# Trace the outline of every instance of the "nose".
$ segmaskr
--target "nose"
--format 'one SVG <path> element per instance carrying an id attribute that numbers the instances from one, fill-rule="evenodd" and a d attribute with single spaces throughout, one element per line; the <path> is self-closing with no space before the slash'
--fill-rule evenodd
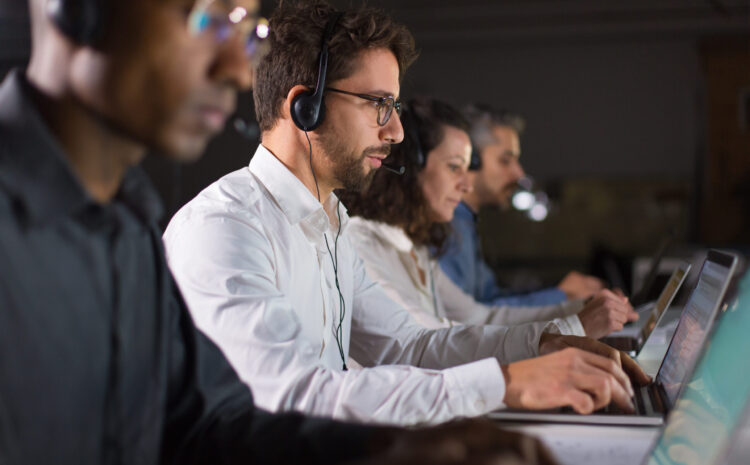
<path id="1" fill-rule="evenodd" d="M 389 120 L 381 129 L 380 134 L 381 140 L 382 140 L 390 144 L 397 144 L 403 141 L 404 135 L 403 127 L 398 113 L 394 110 Z"/>
<path id="2" fill-rule="evenodd" d="M 210 69 L 210 77 L 215 81 L 233 87 L 239 91 L 246 91 L 251 89 L 253 82 L 253 72 L 251 66 L 250 60 L 244 49 L 244 43 L 239 34 L 234 34 L 231 38 L 219 44 L 216 53 L 215 59 Z"/>
<path id="3" fill-rule="evenodd" d="M 465 171 L 460 175 L 457 186 L 459 191 L 464 195 L 469 193 L 473 191 L 473 178 L 468 171 Z"/>

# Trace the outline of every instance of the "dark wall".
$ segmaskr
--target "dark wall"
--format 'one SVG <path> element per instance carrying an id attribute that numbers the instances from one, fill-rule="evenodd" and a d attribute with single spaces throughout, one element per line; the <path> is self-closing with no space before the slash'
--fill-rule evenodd
<path id="1" fill-rule="evenodd" d="M 700 188 L 700 167 L 705 165 L 705 88 L 697 43 L 707 36 L 748 34 L 750 0 L 623 0 L 602 2 L 597 0 L 463 0 L 382 0 L 369 3 L 384 8 L 413 31 L 422 56 L 404 78 L 402 95 L 430 94 L 459 105 L 475 100 L 523 112 L 528 121 L 528 130 L 523 139 L 523 161 L 528 172 L 542 180 L 560 183 L 570 179 L 600 177 L 629 180 L 669 178 Z M 153 157 L 145 162 L 171 212 L 216 178 L 248 163 L 256 142 L 245 139 L 230 128 L 209 146 L 206 156 L 196 164 L 177 167 Z M 25 63 L 29 55 L 28 22 L 25 0 L 0 0 L 0 75 L 11 66 Z M 239 111 L 246 118 L 252 118 L 252 98 L 241 95 Z M 267 14 L 275 3 L 267 1 L 263 3 Z M 333 1 L 346 6 L 349 1 Z"/>
<path id="2" fill-rule="evenodd" d="M 516 110 L 527 117 L 527 131 L 522 140 L 523 163 L 530 174 L 544 179 L 574 176 L 598 175 L 639 176 L 666 174 L 688 178 L 693 175 L 698 137 L 701 86 L 695 42 L 691 40 L 660 39 L 656 40 L 619 40 L 540 44 L 517 44 L 513 46 L 425 49 L 411 72 L 407 85 L 411 91 L 443 96 L 457 104 L 476 101 Z"/>

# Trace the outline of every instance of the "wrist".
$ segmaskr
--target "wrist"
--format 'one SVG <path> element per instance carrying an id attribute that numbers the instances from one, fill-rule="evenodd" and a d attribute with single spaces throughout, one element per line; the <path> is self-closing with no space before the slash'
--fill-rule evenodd
<path id="1" fill-rule="evenodd" d="M 545 332 L 540 335 L 539 342 L 538 352 L 540 356 L 555 351 L 549 347 L 559 336 L 558 334 L 549 333 Z"/>

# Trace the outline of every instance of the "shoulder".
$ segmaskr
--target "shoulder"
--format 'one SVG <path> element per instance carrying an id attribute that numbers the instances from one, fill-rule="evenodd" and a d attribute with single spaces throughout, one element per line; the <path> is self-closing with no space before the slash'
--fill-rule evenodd
<path id="1" fill-rule="evenodd" d="M 192 236 L 210 231 L 220 232 L 240 229 L 245 230 L 250 229 L 263 230 L 264 216 L 269 216 L 268 202 L 263 189 L 246 166 L 221 178 L 203 190 L 198 195 L 183 206 L 171 219 L 164 233 L 164 238 L 166 242 L 174 241 L 183 236 Z"/>

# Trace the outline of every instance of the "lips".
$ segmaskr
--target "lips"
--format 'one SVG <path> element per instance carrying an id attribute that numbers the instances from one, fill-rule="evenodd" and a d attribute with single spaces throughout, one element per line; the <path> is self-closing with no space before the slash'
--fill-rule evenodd
<path id="1" fill-rule="evenodd" d="M 206 128 L 213 131 L 218 131 L 223 128 L 230 112 L 225 110 L 220 107 L 212 106 L 201 106 L 198 111 L 200 122 Z"/>
<path id="2" fill-rule="evenodd" d="M 371 156 L 367 156 L 367 158 L 373 166 L 374 168 L 378 168 L 383 165 L 382 164 L 382 160 L 383 161 L 385 157 L 380 158 L 380 157 Z"/>

